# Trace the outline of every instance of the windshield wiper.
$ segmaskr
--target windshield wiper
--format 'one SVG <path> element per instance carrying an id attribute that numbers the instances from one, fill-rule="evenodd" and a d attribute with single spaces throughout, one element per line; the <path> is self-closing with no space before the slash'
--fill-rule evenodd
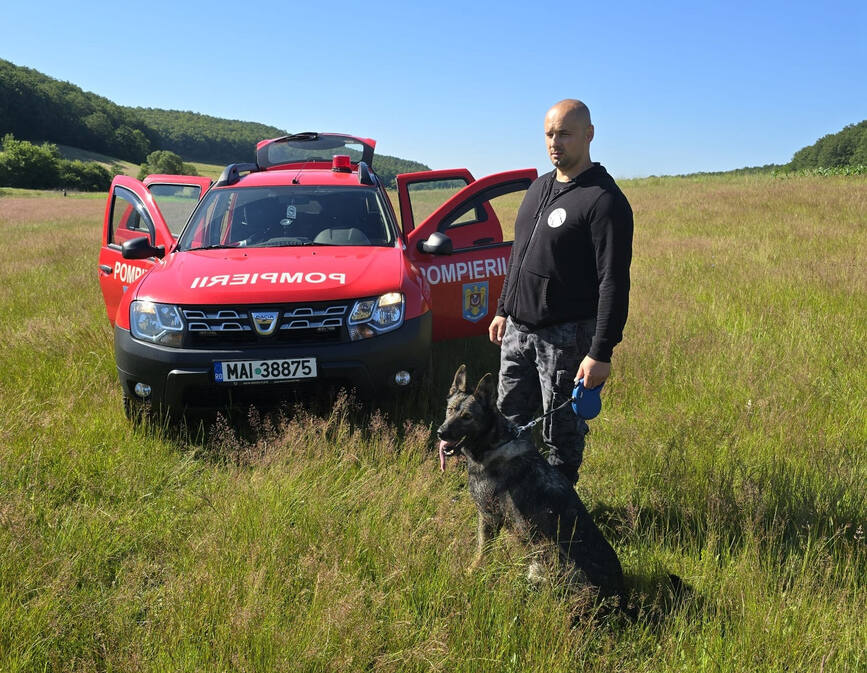
<path id="1" fill-rule="evenodd" d="M 238 244 L 211 244 L 213 245 L 202 246 L 194 248 L 189 248 L 185 251 L 209 250 L 214 249 L 220 249 L 235 248 L 239 247 Z"/>

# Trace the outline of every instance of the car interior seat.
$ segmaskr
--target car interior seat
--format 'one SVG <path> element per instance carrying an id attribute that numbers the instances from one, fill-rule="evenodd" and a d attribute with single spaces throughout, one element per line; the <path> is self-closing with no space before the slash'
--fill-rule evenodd
<path id="1" fill-rule="evenodd" d="M 361 245 L 370 245 L 370 241 L 366 235 L 359 229 L 354 226 L 349 228 L 328 228 L 322 231 L 314 238 L 313 242 L 319 244 L 360 246 Z"/>

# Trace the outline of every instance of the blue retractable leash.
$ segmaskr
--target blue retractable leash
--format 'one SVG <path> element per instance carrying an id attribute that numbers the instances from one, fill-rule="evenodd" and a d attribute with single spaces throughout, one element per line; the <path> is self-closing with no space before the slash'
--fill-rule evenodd
<path id="1" fill-rule="evenodd" d="M 583 384 L 584 378 L 578 380 L 578 385 L 574 388 L 571 400 L 573 410 L 575 414 L 585 420 L 589 420 L 594 418 L 601 412 L 602 403 L 600 393 L 605 384 L 603 383 L 592 389 L 586 389 Z"/>
<path id="2" fill-rule="evenodd" d="M 518 426 L 516 430 L 519 435 L 534 426 L 544 418 L 556 412 L 570 404 L 575 415 L 584 420 L 589 420 L 594 418 L 600 413 L 602 404 L 600 394 L 604 383 L 592 389 L 584 388 L 582 377 L 574 389 L 570 399 L 539 417 L 522 426 Z"/>

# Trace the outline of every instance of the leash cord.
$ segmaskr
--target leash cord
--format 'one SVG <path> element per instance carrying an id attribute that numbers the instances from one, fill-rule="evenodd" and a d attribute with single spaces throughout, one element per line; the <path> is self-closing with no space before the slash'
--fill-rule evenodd
<path id="1" fill-rule="evenodd" d="M 543 414 L 537 418 L 524 425 L 516 427 L 516 431 L 517 435 L 520 435 L 537 424 L 546 417 L 562 409 L 573 402 L 571 396 L 567 401 Z"/>

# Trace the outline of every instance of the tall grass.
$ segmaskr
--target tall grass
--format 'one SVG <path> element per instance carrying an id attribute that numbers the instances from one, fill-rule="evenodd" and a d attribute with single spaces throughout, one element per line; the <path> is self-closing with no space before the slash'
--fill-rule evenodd
<path id="1" fill-rule="evenodd" d="M 123 420 L 109 329 L 95 276 L 102 201 L 0 194 L 0 339 L 0 671 L 276 670 L 477 671 L 867 671 L 865 496 L 867 444 L 867 338 L 867 181 L 862 177 L 650 179 L 622 183 L 636 213 L 632 303 L 625 339 L 615 352 L 613 377 L 605 387 L 603 413 L 593 424 L 578 490 L 621 557 L 640 617 L 635 623 L 595 613 L 584 595 L 557 585 L 527 586 L 525 548 L 503 535 L 479 571 L 464 573 L 473 553 L 474 513 L 459 465 L 440 473 L 431 447 L 447 388 L 457 364 L 468 361 L 474 376 L 497 367 L 497 350 L 482 339 L 437 345 L 431 379 L 417 393 L 370 410 L 345 397 L 217 424 L 206 431 L 131 427 Z M 672 593 L 668 573 L 678 574 L 690 588 Z"/>

